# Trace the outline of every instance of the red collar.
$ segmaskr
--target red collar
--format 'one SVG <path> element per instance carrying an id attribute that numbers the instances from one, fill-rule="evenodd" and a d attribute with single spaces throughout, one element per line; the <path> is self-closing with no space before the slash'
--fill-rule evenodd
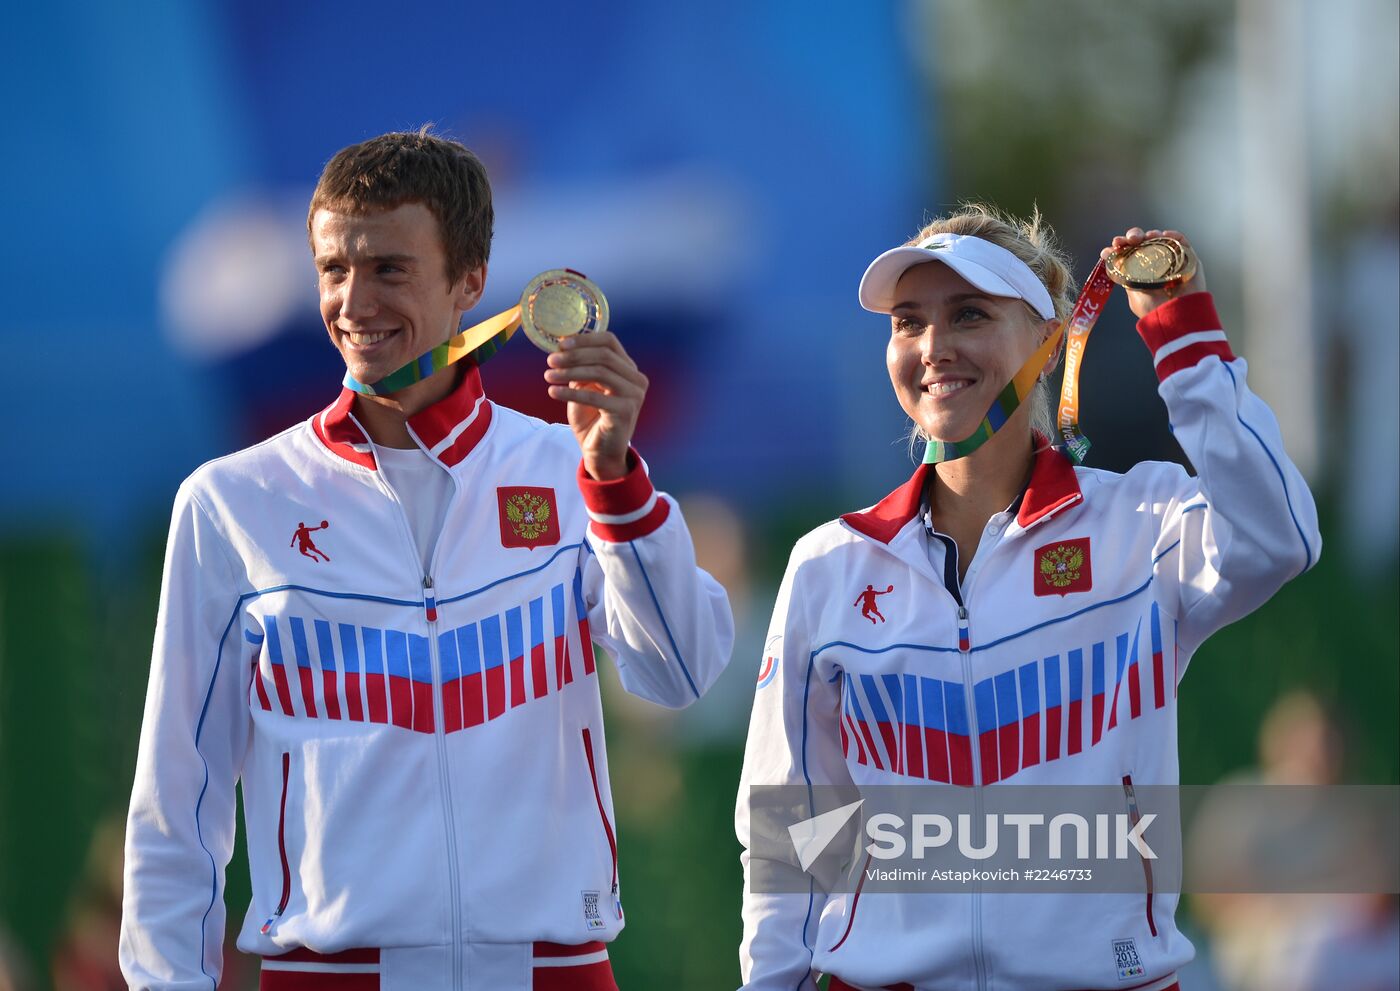
<path id="1" fill-rule="evenodd" d="M 1039 451 L 1035 458 L 1030 481 L 1022 499 L 1016 522 L 1026 529 L 1083 500 L 1083 496 L 1073 466 L 1068 457 L 1059 449 L 1047 447 Z M 853 529 L 872 539 L 888 544 L 903 527 L 919 513 L 923 491 L 933 465 L 924 464 L 919 466 L 912 477 L 869 510 L 843 515 L 840 519 Z"/>
<path id="2" fill-rule="evenodd" d="M 1023 529 L 1027 529 L 1065 509 L 1080 503 L 1083 497 L 1072 461 L 1062 449 L 1046 446 L 1037 453 L 1030 480 L 1017 516 L 1017 522 Z"/>
<path id="3" fill-rule="evenodd" d="M 478 368 L 474 365 L 466 369 L 457 388 L 443 399 L 409 418 L 408 425 L 410 431 L 428 453 L 450 468 L 460 463 L 482 439 L 490 425 L 493 405 L 485 396 Z M 318 438 L 331 452 L 348 461 L 373 470 L 377 468 L 370 440 L 351 412 L 356 392 L 343 388 L 338 399 L 312 419 L 313 430 Z"/>

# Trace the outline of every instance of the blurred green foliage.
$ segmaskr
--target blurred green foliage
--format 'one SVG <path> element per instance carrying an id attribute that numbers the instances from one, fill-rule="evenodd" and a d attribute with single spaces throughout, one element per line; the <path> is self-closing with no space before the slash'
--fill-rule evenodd
<path id="1" fill-rule="evenodd" d="M 1260 724 L 1271 703 L 1290 689 L 1305 688 L 1316 694 L 1339 720 L 1344 742 L 1344 778 L 1351 783 L 1400 784 L 1400 624 L 1395 605 L 1400 593 L 1400 573 L 1394 568 L 1371 580 L 1356 575 L 1339 541 L 1324 548 L 1317 565 L 1305 575 L 1285 585 L 1262 609 L 1209 638 L 1192 660 L 1181 684 L 1178 723 L 1182 783 L 1210 784 L 1255 762 Z M 1324 519 L 1323 536 L 1338 531 Z"/>
<path id="2" fill-rule="evenodd" d="M 66 912 L 67 900 L 84 862 L 88 838 L 99 815 L 113 795 L 103 794 L 102 773 L 92 756 L 101 755 L 100 698 L 94 688 L 99 616 L 92 607 L 97 596 L 77 545 L 60 540 L 33 540 L 7 546 L 0 556 L 0 799 L 0 917 L 22 946 L 39 957 L 56 940 Z"/>
<path id="3" fill-rule="evenodd" d="M 929 0 L 917 5 L 925 30 L 912 36 L 933 40 L 913 53 L 924 66 L 927 104 L 937 109 L 941 127 L 930 139 L 930 160 L 946 160 L 946 181 L 927 191 L 940 212 L 966 195 L 993 203 L 1022 217 L 1038 204 L 1048 217 L 1063 217 L 1084 193 L 1083 182 L 1104 174 L 1076 175 L 1096 160 L 1121 177 L 1139 176 L 1166 139 L 1179 128 L 1195 94 L 1181 82 L 1232 44 L 1233 8 L 1210 0 L 1182 0 L 1173 4 L 1128 3 L 1104 4 L 1096 0 L 1064 0 L 1051 4 L 1029 4 L 1019 0 L 981 0 L 978 4 Z"/>

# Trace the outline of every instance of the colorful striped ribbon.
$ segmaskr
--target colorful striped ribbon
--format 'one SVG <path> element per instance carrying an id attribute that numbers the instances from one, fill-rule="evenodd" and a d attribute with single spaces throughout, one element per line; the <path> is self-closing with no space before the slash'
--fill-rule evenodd
<path id="1" fill-rule="evenodd" d="M 1057 415 L 1057 424 L 1067 452 L 1076 464 L 1082 464 L 1091 445 L 1079 426 L 1079 407 L 1080 401 L 1079 376 L 1089 336 L 1115 284 L 1108 276 L 1105 262 L 1101 259 L 1097 263 L 1083 286 L 1067 324 L 1065 366 Z"/>
<path id="2" fill-rule="evenodd" d="M 443 344 L 422 355 L 375 383 L 362 383 L 347 373 L 343 383 L 345 387 L 364 395 L 386 395 L 410 386 L 460 360 L 470 359 L 479 365 L 494 354 L 521 327 L 521 306 L 516 306 L 462 331 Z"/>
<path id="3" fill-rule="evenodd" d="M 964 458 L 979 448 L 1001 429 L 1034 389 L 1042 369 L 1063 336 L 1069 334 L 1065 370 L 1058 413 L 1058 424 L 1069 454 L 1078 463 L 1082 463 L 1090 443 L 1078 428 L 1079 395 L 1078 378 L 1088 337 L 1113 286 L 1106 273 L 1104 263 L 1100 260 L 1086 280 L 1070 316 L 1029 358 L 993 402 L 986 415 L 973 433 L 960 441 L 929 440 L 923 461 L 926 465 Z"/>

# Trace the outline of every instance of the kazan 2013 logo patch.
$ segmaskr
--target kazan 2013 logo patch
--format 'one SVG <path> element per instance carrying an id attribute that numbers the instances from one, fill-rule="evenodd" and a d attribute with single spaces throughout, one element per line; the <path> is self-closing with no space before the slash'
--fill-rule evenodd
<path id="1" fill-rule="evenodd" d="M 1119 982 L 1145 976 L 1145 968 L 1142 963 L 1133 938 L 1113 939 L 1113 951 Z"/>
<path id="2" fill-rule="evenodd" d="M 501 538 L 504 548 L 519 547 L 531 548 L 559 544 L 561 537 L 554 489 L 545 487 L 514 486 L 497 488 Z"/>
<path id="3" fill-rule="evenodd" d="M 1034 552 L 1035 569 L 1033 575 L 1035 596 L 1063 595 L 1091 590 L 1092 579 L 1089 537 L 1060 541 L 1042 546 Z"/>

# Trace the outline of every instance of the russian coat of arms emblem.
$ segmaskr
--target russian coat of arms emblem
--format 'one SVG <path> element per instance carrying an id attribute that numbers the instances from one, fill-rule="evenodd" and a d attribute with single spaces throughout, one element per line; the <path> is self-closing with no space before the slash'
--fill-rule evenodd
<path id="1" fill-rule="evenodd" d="M 552 512 L 547 500 L 542 497 L 525 493 L 519 493 L 507 499 L 505 503 L 506 517 L 513 531 L 525 540 L 534 541 L 547 531 Z"/>
<path id="2" fill-rule="evenodd" d="M 498 502 L 502 543 L 506 547 L 532 547 L 556 544 L 560 541 L 560 529 L 554 490 L 546 487 L 519 486 L 498 488 Z"/>
<path id="3" fill-rule="evenodd" d="M 1061 595 L 1088 590 L 1092 585 L 1088 538 L 1078 538 L 1042 546 L 1036 550 L 1036 564 L 1035 594 L 1039 596 L 1052 595 Z"/>

